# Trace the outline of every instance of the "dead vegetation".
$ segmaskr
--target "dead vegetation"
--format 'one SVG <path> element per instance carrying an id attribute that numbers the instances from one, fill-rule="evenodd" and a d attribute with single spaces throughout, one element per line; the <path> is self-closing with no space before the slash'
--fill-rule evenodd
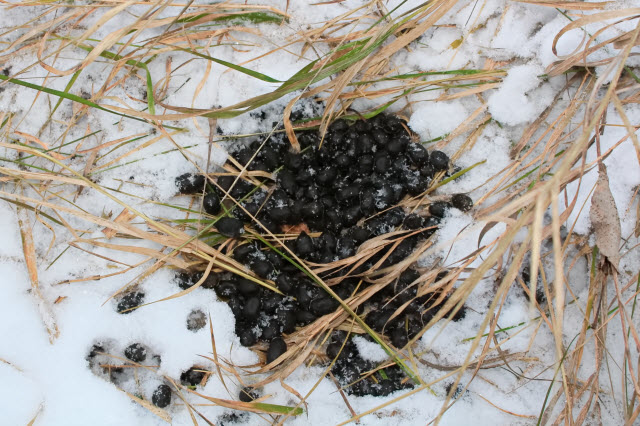
<path id="1" fill-rule="evenodd" d="M 334 118 L 351 114 L 350 105 L 357 98 L 382 99 L 379 107 L 361 114 L 369 118 L 421 89 L 440 90 L 440 101 L 472 95 L 483 105 L 449 135 L 432 145 L 440 149 L 456 138 L 465 139 L 453 160 L 474 145 L 490 118 L 483 92 L 498 87 L 507 72 L 488 59 L 486 69 L 397 75 L 388 58 L 408 47 L 457 4 L 457 0 L 428 2 L 401 16 L 392 16 L 374 1 L 293 38 L 261 56 L 281 50 L 299 51 L 300 58 L 317 55 L 316 59 L 301 63 L 299 72 L 284 82 L 250 69 L 253 61 L 235 65 L 215 58 L 209 48 L 238 40 L 243 50 L 269 37 L 246 23 L 261 22 L 286 26 L 288 12 L 271 7 L 221 3 L 200 5 L 178 3 L 98 2 L 70 7 L 66 3 L 34 2 L 11 5 L 40 11 L 36 19 L 15 25 L 13 42 L 0 49 L 0 64 L 19 54 L 36 57 L 30 68 L 11 69 L 1 76 L 0 90 L 15 84 L 48 98 L 52 106 L 49 120 L 36 135 L 16 130 L 24 117 L 5 111 L 0 113 L 0 145 L 6 157 L 0 171 L 0 198 L 16 206 L 20 219 L 25 263 L 52 342 L 59 332 L 45 300 L 39 296 L 37 264 L 51 258 L 35 254 L 29 221 L 37 220 L 52 232 L 51 247 L 62 234 L 72 235 L 70 246 L 77 248 L 92 246 L 111 249 L 115 263 L 119 252 L 142 254 L 146 260 L 111 273 L 115 275 L 137 269 L 140 275 L 122 287 L 119 293 L 127 292 L 162 267 L 205 270 L 205 276 L 195 285 L 170 297 L 183 297 L 202 284 L 211 271 L 232 271 L 277 292 L 273 283 L 260 279 L 228 256 L 231 242 L 215 248 L 201 240 L 212 235 L 215 218 L 207 217 L 196 204 L 184 214 L 184 219 L 204 218 L 188 225 L 149 217 L 134 207 L 127 194 L 102 187 L 94 178 L 99 172 L 121 165 L 160 141 L 169 141 L 192 162 L 194 157 L 172 139 L 182 120 L 195 120 L 202 132 L 208 134 L 210 150 L 217 142 L 215 119 L 237 116 L 294 93 L 282 120 L 294 148 L 298 148 L 294 129 L 318 126 L 322 132 Z M 301 395 L 283 382 L 298 366 L 324 359 L 318 349 L 333 328 L 370 334 L 389 353 L 389 362 L 401 365 L 418 386 L 373 409 L 352 415 L 352 422 L 449 378 L 455 379 L 435 423 L 456 400 L 453 395 L 460 382 L 466 390 L 482 370 L 520 364 L 527 369 L 539 362 L 524 353 L 510 353 L 500 348 L 507 340 L 497 324 L 510 287 L 520 286 L 531 296 L 540 280 L 548 304 L 532 301 L 530 348 L 539 333 L 552 333 L 556 363 L 540 368 L 550 377 L 548 394 L 537 416 L 520 414 L 515 407 L 496 409 L 543 424 L 588 424 L 601 418 L 603 383 L 623 406 L 625 423 L 633 424 L 640 413 L 640 374 L 636 360 L 640 345 L 634 315 L 639 279 L 638 272 L 619 271 L 620 256 L 637 256 L 637 248 L 627 246 L 602 162 L 623 140 L 632 139 L 640 162 L 640 144 L 635 133 L 638 126 L 627 119 L 624 106 L 637 103 L 640 79 L 625 65 L 638 41 L 640 27 L 596 44 L 594 40 L 605 28 L 586 36 L 580 49 L 554 63 L 547 71 L 549 77 L 565 74 L 566 87 L 512 147 L 510 167 L 481 185 L 489 189 L 474 211 L 474 220 L 486 224 L 482 236 L 500 223 L 506 228 L 494 241 L 479 240 L 477 250 L 467 259 L 450 259 L 449 268 L 425 270 L 416 284 L 419 295 L 442 291 L 453 294 L 423 333 L 450 311 L 458 309 L 484 279 L 495 281 L 495 294 L 462 365 L 437 365 L 414 351 L 416 338 L 404 348 L 395 348 L 366 325 L 354 311 L 419 257 L 434 250 L 430 240 L 399 265 L 386 269 L 372 268 L 357 276 L 371 284 L 346 300 L 340 300 L 341 308 L 286 337 L 290 349 L 271 365 L 237 366 L 217 353 L 212 332 L 211 377 L 259 386 L 277 380 L 300 401 L 297 408 L 215 399 L 186 388 L 167 377 L 178 394 L 193 393 L 209 403 L 262 414 L 267 421 L 282 425 L 288 416 L 301 413 L 308 395 Z M 187 62 L 204 59 L 206 81 L 212 62 L 276 86 L 272 91 L 223 108 L 201 109 L 193 107 L 199 91 L 192 94 L 191 105 L 170 105 L 166 100 L 173 74 Z M 406 234 L 386 234 L 366 243 L 356 255 L 330 265 L 313 265 L 298 258 L 281 243 L 296 234 L 273 235 L 265 229 L 253 229 L 250 238 L 261 238 L 279 248 L 331 294 L 332 282 L 317 275 L 336 266 L 354 269 L 384 246 L 399 242 Z M 156 133 L 132 133 L 83 150 L 81 139 L 72 145 L 66 136 L 84 125 L 83 118 L 97 111 L 113 114 L 116 120 L 139 120 Z M 607 26 L 638 19 L 640 9 L 604 10 L 606 3 L 531 1 L 525 2 L 562 9 L 576 17 L 555 37 L 590 23 L 607 22 Z M 573 233 L 570 212 L 584 207 L 568 196 L 565 187 L 596 167 L 600 172 L 597 187 L 580 189 L 594 192 L 591 213 L 597 247 L 590 247 L 586 238 Z M 578 302 L 567 276 L 581 257 L 590 265 L 589 294 L 579 335 L 567 335 L 564 320 L 567 305 Z M 82 191 L 98 191 L 122 207 L 116 218 L 102 217 L 83 210 L 74 202 Z M 322 96 L 327 106 L 325 115 L 307 123 L 290 122 L 292 107 L 300 98 Z M 607 123 L 607 108 L 614 108 L 624 120 L 627 135 L 608 151 L 601 152 L 599 138 Z M 74 94 L 74 81 L 98 61 L 112 69 L 106 81 L 96 81 L 87 97 Z M 136 19 L 97 41 L 91 37 L 105 24 L 134 5 L 145 9 Z M 624 350 L 624 383 L 609 384 L 610 351 Z M 435 199 L 432 191 L 448 182 L 442 175 L 424 195 L 403 201 L 404 208 L 421 209 Z M 140 98 L 114 96 L 129 78 L 139 79 L 147 91 Z M 61 123 L 54 112 L 67 101 L 73 104 L 72 116 L 64 121 L 66 128 L 51 139 L 50 126 Z M 612 327 L 624 335 L 624 348 L 607 347 L 607 336 Z M 437 379 L 426 383 L 418 373 L 417 363 L 441 372 Z M 84 54 L 73 66 L 57 66 L 57 60 L 71 52 Z M 165 61 L 166 75 L 151 77 L 149 61 Z M 170 414 L 132 395 L 128 396 L 167 421 Z M 239 165 L 224 171 L 246 180 L 257 176 Z M 614 46 L 616 54 L 593 62 L 587 55 Z M 35 68 L 47 75 L 38 85 L 22 75 Z M 155 250 L 122 243 L 126 238 L 154 242 Z M 50 88 L 50 80 L 71 76 L 64 91 Z M 204 418 L 195 405 L 183 400 L 195 424 Z M 588 163 L 586 153 L 592 145 L 598 148 L 598 160 Z M 91 13 L 104 17 L 89 28 L 83 23 Z M 103 229 L 106 239 L 91 238 L 88 229 Z M 70 225 L 69 217 L 85 221 L 85 229 Z M 530 282 L 523 281 L 521 270 L 529 265 Z M 319 43 L 330 49 L 325 56 L 314 50 Z M 67 284 L 101 279 L 91 275 Z M 590 351 L 595 364 L 585 362 L 585 351 Z M 606 67 L 605 73 L 593 74 L 594 66 Z M 105 154 L 118 150 L 117 158 L 107 159 Z M 564 200 L 567 207 L 560 215 L 559 200 Z M 149 29 L 160 29 L 159 34 L 147 37 Z M 172 63 L 180 52 L 185 63 Z M 208 129 L 202 128 L 202 117 L 209 119 Z M 472 269 L 467 266 L 480 259 L 481 265 Z M 86 127 L 86 139 L 96 130 Z M 240 205 L 229 196 L 229 206 Z M 582 10 L 595 12 L 580 18 Z M 257 379 L 246 376 L 266 372 Z"/>

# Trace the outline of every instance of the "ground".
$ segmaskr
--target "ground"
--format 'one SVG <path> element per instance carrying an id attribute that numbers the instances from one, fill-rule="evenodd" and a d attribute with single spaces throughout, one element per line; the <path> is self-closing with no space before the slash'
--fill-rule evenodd
<path id="1" fill-rule="evenodd" d="M 359 424 L 470 424 L 542 424 L 565 421 L 587 424 L 631 424 L 638 421 L 638 342 L 635 300 L 640 283 L 639 222 L 640 157 L 638 91 L 637 2 L 459 1 L 347 1 L 315 3 L 285 1 L 239 2 L 226 6 L 205 3 L 3 2 L 0 8 L 0 229 L 4 241 L 0 248 L 0 406 L 4 424 L 126 425 L 231 423 L 341 424 L 360 414 Z M 150 403 L 154 388 L 195 365 L 213 373 L 198 394 L 236 402 L 240 388 L 265 378 L 240 369 L 260 362 L 259 354 L 240 345 L 229 306 L 204 287 L 171 299 L 179 290 L 174 271 L 184 265 L 165 256 L 175 244 L 165 226 L 182 231 L 186 220 L 200 218 L 198 200 L 177 194 L 175 177 L 187 172 L 218 172 L 244 135 L 263 138 L 280 123 L 289 124 L 282 114 L 290 103 L 312 118 L 324 111 L 300 95 L 312 93 L 322 106 L 341 115 L 372 114 L 381 106 L 405 119 L 417 142 L 450 155 L 453 175 L 408 208 L 464 192 L 475 201 L 471 212 L 450 211 L 417 263 L 431 284 L 440 269 L 448 271 L 456 299 L 466 300 L 467 313 L 463 321 L 438 320 L 402 356 L 422 380 L 412 391 L 399 391 L 385 397 L 342 397 L 323 364 L 299 367 L 284 379 L 260 388 L 266 403 L 293 408 L 304 397 L 300 416 L 247 413 L 182 390 L 175 392 L 170 406 L 159 410 Z M 122 365 L 124 349 L 135 341 L 146 345 L 148 369 L 126 368 L 113 379 L 87 357 L 96 343 L 107 353 L 99 362 Z M 125 315 L 117 313 L 120 291 L 134 284 L 145 293 L 145 306 Z M 378 363 L 390 359 L 377 343 L 358 337 L 359 350 Z M 338 59 L 342 52 L 362 53 L 353 39 L 377 44 L 348 67 Z M 536 306 L 524 295 L 534 268 L 543 297 Z M 187 330 L 187 320 L 195 309 L 206 313 L 206 328 Z M 287 89 L 297 75 L 304 84 Z M 333 72 L 322 75 L 321 59 Z M 125 210 L 131 212 L 129 219 L 115 219 Z"/>

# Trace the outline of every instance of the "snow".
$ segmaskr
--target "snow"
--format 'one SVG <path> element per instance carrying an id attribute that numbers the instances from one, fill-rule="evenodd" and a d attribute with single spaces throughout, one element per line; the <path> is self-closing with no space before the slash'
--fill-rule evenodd
<path id="1" fill-rule="evenodd" d="M 513 126 L 531 122 L 550 104 L 553 98 L 553 90 L 548 86 L 543 86 L 544 89 L 535 90 L 540 84 L 540 77 L 544 72 L 542 67 L 534 65 L 520 65 L 510 69 L 500 88 L 488 98 L 489 110 L 494 119 L 501 123 Z"/>
<path id="2" fill-rule="evenodd" d="M 354 336 L 353 340 L 357 347 L 359 352 L 365 360 L 376 362 L 381 362 L 387 359 L 388 356 L 382 347 L 378 343 L 370 341 L 360 336 Z"/>
<path id="3" fill-rule="evenodd" d="M 30 215 L 38 259 L 40 291 L 51 308 L 61 335 L 50 344 L 30 283 L 22 251 L 15 204 L 0 202 L 0 337 L 0 411 L 3 425 L 26 424 L 37 415 L 36 425 L 154 425 L 165 424 L 100 376 L 100 368 L 90 369 L 86 354 L 99 341 L 110 354 L 121 357 L 125 347 L 137 341 L 149 348 L 148 365 L 154 362 L 151 355 L 160 355 L 160 368 L 140 385 L 131 374 L 122 379 L 121 388 L 148 398 L 165 375 L 174 379 L 194 365 L 214 370 L 214 364 L 202 356 L 211 357 L 210 315 L 218 356 L 243 366 L 258 363 L 258 356 L 238 343 L 230 308 L 202 287 L 183 297 L 152 304 L 177 292 L 173 271 L 164 268 L 145 278 L 139 286 L 149 304 L 124 316 L 115 312 L 116 301 L 109 298 L 137 277 L 135 270 L 106 277 L 140 261 L 149 268 L 153 262 L 140 254 L 118 252 L 85 244 L 80 246 L 105 258 L 66 245 L 75 238 L 68 231 L 52 232 Z M 506 62 L 498 66 L 508 72 L 497 88 L 472 98 L 438 100 L 442 90 L 415 92 L 391 107 L 409 118 L 409 126 L 425 141 L 447 136 L 485 102 L 491 120 L 454 163 L 463 169 L 482 161 L 486 162 L 435 192 L 437 197 L 465 191 L 475 200 L 485 195 L 511 163 L 510 149 L 562 88 L 566 79 L 543 77 L 548 67 L 559 59 L 551 50 L 553 38 L 569 22 L 556 9 L 502 0 L 488 0 L 477 7 L 471 2 L 460 2 L 409 49 L 389 59 L 398 72 L 483 68 L 488 59 Z M 66 142 L 99 132 L 83 140 L 78 150 L 89 150 L 116 140 L 115 145 L 100 151 L 100 165 L 109 165 L 92 171 L 90 177 L 153 219 L 184 219 L 184 214 L 161 204 L 189 207 L 188 197 L 176 197 L 175 176 L 194 171 L 206 168 L 209 153 L 211 169 L 224 163 L 231 143 L 218 138 L 209 146 L 209 121 L 200 117 L 166 124 L 184 128 L 161 135 L 144 123 L 93 110 L 64 136 Z M 199 108 L 231 105 L 272 90 L 277 86 L 186 54 L 173 52 L 171 64 L 156 60 L 148 65 L 157 85 L 166 74 L 168 66 L 187 63 L 171 74 L 165 104 Z M 485 401 L 526 416 L 537 416 L 549 384 L 545 380 L 525 382 L 501 369 L 481 371 L 468 390 L 444 416 L 442 425 L 467 425 L 472 412 L 475 425 L 529 424 L 529 420 L 510 416 Z M 610 107 L 599 147 L 603 153 L 618 144 L 605 161 L 624 236 L 633 248 L 640 180 L 636 150 L 616 109 Z M 319 25 L 365 2 L 352 0 L 310 7 L 306 2 L 290 2 L 290 22 L 281 25 L 259 24 L 256 33 L 237 35 L 253 47 L 227 46 L 211 48 L 208 54 L 240 64 L 286 43 L 295 33 Z M 469 300 L 466 318 L 458 322 L 440 321 L 422 337 L 417 347 L 429 362 L 448 367 L 462 364 L 472 344 L 465 339 L 477 335 L 495 290 L 495 277 L 482 279 Z M 0 112 L 14 112 L 12 127 L 56 146 L 79 106 L 62 102 L 49 129 L 40 134 L 53 106 L 45 95 L 14 85 L 0 83 Z M 473 214 L 450 210 L 436 235 L 434 247 L 419 264 L 452 267 L 482 245 L 491 244 L 506 230 L 502 222 L 479 238 L 487 222 L 477 221 Z M 304 416 L 289 419 L 286 425 L 336 424 L 352 417 L 334 383 L 322 375 L 324 368 L 314 366 L 295 370 L 284 382 L 304 396 L 318 384 L 307 400 Z M 435 381 L 430 390 L 423 390 L 361 419 L 361 425 L 422 425 L 439 414 L 450 378 L 437 382 L 444 372 L 419 364 L 419 373 L 425 382 Z M 518 326 L 499 335 L 510 340 L 501 347 L 514 353 L 532 347 L 529 355 L 550 366 L 555 361 L 551 334 L 540 332 L 530 341 L 537 323 L 528 310 L 528 301 L 513 288 L 500 315 L 499 327 Z M 595 144 L 587 151 L 586 162 L 593 168 L 579 181 L 571 182 L 559 199 L 562 211 L 577 193 L 577 203 L 564 225 L 582 236 L 590 235 L 590 194 L 597 177 Z M 300 46 L 291 46 L 245 65 L 283 81 L 317 56 L 309 50 L 299 59 Z M 577 301 L 566 310 L 567 337 L 578 333 L 589 292 L 586 261 L 579 261 L 571 274 L 571 281 L 582 283 L 577 289 Z M 63 195 L 91 214 L 115 217 L 123 208 L 104 195 L 86 188 L 75 198 L 75 188 Z M 113 244 L 158 249 L 156 244 L 115 237 L 107 241 L 99 226 L 66 214 L 64 218 L 77 233 Z M 28 30 L 4 34 L 15 22 L 26 22 L 44 10 L 40 8 L 11 8 L 0 7 L 0 32 L 3 42 L 12 41 Z M 144 80 L 129 77 L 124 90 L 116 87 L 102 103 L 113 104 L 117 98 L 142 111 L 145 89 Z M 83 71 L 71 92 L 95 94 L 111 69 L 98 60 Z M 37 61 L 32 51 L 3 63 L 21 78 L 41 85 L 47 72 L 39 66 L 26 69 Z M 265 124 L 245 114 L 215 122 L 224 134 L 244 134 L 268 130 Z M 214 373 L 201 393 L 234 400 L 241 385 L 233 374 L 226 377 L 229 392 Z M 294 405 L 300 401 L 276 382 L 261 389 L 268 403 Z M 100 39 L 152 6 L 137 5 L 90 36 Z M 582 43 L 584 32 L 578 29 L 565 34 L 557 44 L 558 55 L 568 55 Z M 387 398 L 348 397 L 357 414 L 403 395 L 399 391 Z M 378 344 L 356 336 L 358 350 L 373 362 L 388 359 Z M 175 425 L 192 424 L 187 410 L 175 397 L 168 410 Z M 207 315 L 207 326 L 195 332 L 186 329 L 187 316 L 197 308 Z M 620 272 L 637 273 L 639 262 L 636 250 L 622 256 Z M 71 51 L 55 62 L 58 69 L 72 69 L 84 53 Z M 232 410 L 204 405 L 198 409 L 215 423 Z M 595 42 L 634 28 L 636 21 L 628 21 L 602 33 Z M 469 134 L 463 134 L 439 148 L 453 156 Z M 274 122 L 292 93 L 264 110 Z M 633 126 L 640 122 L 640 107 L 626 103 L 625 112 Z M 386 1 L 388 11 L 400 4 L 399 14 L 423 2 Z M 47 86 L 64 91 L 70 76 L 49 78 Z M 603 410 L 604 423 L 623 424 L 620 412 Z M 353 106 L 360 110 L 392 98 L 359 99 Z M 87 153 L 69 161 L 70 167 L 82 173 Z M 615 408 L 614 390 L 607 387 L 601 395 Z M 0 181 L 0 191 L 20 193 L 13 184 Z M 17 159 L 15 151 L 1 148 L 0 158 Z M 82 22 L 89 29 L 101 15 L 97 13 Z M 622 335 L 612 333 L 613 347 L 622 347 Z M 317 42 L 318 56 L 329 52 L 329 46 Z M 348 25 L 334 35 L 368 27 Z M 638 2 L 626 1 L 610 7 L 637 6 Z M 612 383 L 622 382 L 621 373 L 614 371 Z M 622 353 L 613 352 L 614 361 L 622 365 Z M 269 2 L 284 11 L 285 0 Z M 103 278 L 61 284 L 95 275 Z M 469 371 L 462 376 L 463 387 L 472 378 Z M 257 416 L 247 415 L 248 424 L 258 423 Z M 161 33 L 159 29 L 150 29 L 145 37 Z M 540 374 L 550 379 L 554 368 Z M 186 395 L 188 401 L 201 403 L 200 399 Z M 375 88 L 389 87 L 392 83 L 378 83 Z M 127 140 L 125 148 L 109 151 Z M 479 266 L 481 258 L 466 267 Z M 589 57 L 600 60 L 604 52 Z M 591 372 L 581 371 L 584 380 Z"/>
<path id="4" fill-rule="evenodd" d="M 464 106 L 457 102 L 429 102 L 420 106 L 414 111 L 409 122 L 409 127 L 415 132 L 419 134 L 422 140 L 429 140 L 445 136 L 461 124 L 467 116 L 468 113 Z"/>

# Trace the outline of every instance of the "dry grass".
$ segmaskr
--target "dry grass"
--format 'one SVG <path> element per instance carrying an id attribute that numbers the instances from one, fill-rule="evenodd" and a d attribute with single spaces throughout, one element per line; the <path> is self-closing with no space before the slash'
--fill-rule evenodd
<path id="1" fill-rule="evenodd" d="M 24 117 L 0 111 L 0 148 L 18 155 L 1 169 L 2 198 L 18 207 L 26 266 L 51 339 L 59 332 L 38 290 L 37 261 L 29 222 L 35 218 L 52 232 L 51 246 L 60 234 L 70 233 L 73 247 L 87 244 L 112 250 L 114 264 L 118 253 L 138 253 L 145 260 L 122 268 L 111 276 L 139 269 L 139 276 L 121 288 L 119 293 L 130 290 L 161 267 L 205 270 L 205 276 L 194 286 L 163 300 L 185 296 L 203 283 L 209 273 L 224 270 L 239 274 L 277 292 L 272 282 L 261 280 L 228 256 L 231 247 L 227 242 L 217 249 L 201 240 L 212 235 L 215 218 L 205 216 L 198 205 L 185 212 L 185 224 L 150 218 L 134 207 L 125 193 L 104 188 L 92 180 L 97 173 L 121 165 L 160 141 L 169 141 L 192 162 L 192 156 L 172 138 L 186 119 L 208 118 L 210 147 L 216 142 L 215 119 L 239 115 L 293 93 L 298 93 L 285 110 L 282 124 L 296 148 L 295 128 L 318 126 L 322 133 L 334 118 L 347 115 L 355 98 L 383 99 L 379 108 L 363 113 L 368 117 L 421 90 L 441 90 L 440 100 L 472 96 L 483 104 L 450 134 L 433 145 L 440 149 L 456 138 L 465 140 L 453 160 L 472 147 L 491 118 L 482 92 L 498 87 L 506 73 L 489 61 L 485 70 L 457 70 L 428 79 L 423 75 L 396 75 L 387 58 L 408 47 L 456 4 L 458 0 L 443 0 L 423 4 L 401 17 L 389 18 L 374 1 L 296 37 L 261 56 L 302 47 L 300 57 L 309 56 L 319 44 L 330 49 L 284 83 L 251 69 L 252 61 L 234 65 L 212 57 L 209 49 L 250 36 L 241 48 L 269 39 L 246 22 L 254 20 L 285 26 L 287 12 L 270 7 L 229 4 L 196 5 L 167 2 L 101 2 L 75 6 L 41 1 L 16 4 L 12 7 L 38 8 L 38 19 L 16 25 L 14 41 L 0 49 L 0 62 L 18 55 L 36 55 L 34 64 L 1 77 L 0 89 L 15 83 L 46 97 L 53 106 L 48 122 L 33 136 L 16 130 Z M 355 413 L 342 393 L 354 421 L 452 377 L 455 381 L 434 423 L 456 402 L 452 394 L 465 375 L 464 389 L 485 370 L 518 364 L 531 371 L 533 365 L 553 379 L 538 416 L 525 415 L 486 400 L 497 409 L 519 418 L 533 419 L 540 424 L 592 424 L 601 421 L 603 386 L 618 394 L 626 424 L 633 424 L 640 413 L 640 374 L 636 360 L 640 341 L 633 316 L 640 279 L 637 272 L 618 271 L 619 256 L 637 256 L 637 248 L 627 246 L 612 199 L 602 159 L 629 137 L 640 155 L 636 124 L 626 118 L 625 105 L 637 103 L 639 79 L 625 66 L 640 32 L 640 27 L 594 45 L 600 31 L 586 36 L 582 47 L 548 67 L 548 76 L 565 75 L 569 102 L 560 95 L 524 132 L 512 149 L 510 166 L 481 185 L 488 189 L 473 218 L 486 224 L 483 235 L 499 223 L 507 226 L 493 242 L 478 241 L 478 249 L 465 259 L 453 259 L 445 277 L 437 280 L 439 269 L 424 270 L 416 283 L 419 295 L 452 293 L 452 297 L 424 329 L 421 335 L 452 309 L 458 310 L 482 280 L 493 279 L 496 293 L 461 365 L 437 365 L 414 351 L 416 338 L 405 348 L 393 348 L 385 338 L 372 331 L 355 311 L 424 253 L 434 252 L 433 241 L 427 241 L 412 256 L 394 267 L 354 272 L 357 267 L 384 247 L 400 242 L 407 232 L 385 234 L 366 243 L 355 256 L 327 265 L 314 265 L 297 258 L 282 242 L 296 234 L 274 235 L 262 228 L 250 234 L 278 247 L 329 293 L 339 279 L 320 279 L 318 274 L 334 268 L 346 268 L 369 285 L 341 303 L 342 308 L 287 336 L 290 350 L 272 364 L 244 368 L 218 356 L 212 332 L 212 376 L 242 382 L 247 374 L 270 373 L 251 380 L 256 387 L 279 379 L 304 408 L 307 399 L 282 381 L 304 362 L 325 361 L 319 347 L 333 328 L 371 334 L 389 352 L 389 363 L 399 363 L 416 383 L 416 388 L 364 413 Z M 530 349 L 540 332 L 553 335 L 556 362 L 541 366 L 525 353 L 511 353 L 501 348 L 507 341 L 498 323 L 509 289 L 515 285 L 534 295 L 540 278 L 548 304 L 532 303 Z M 266 82 L 279 83 L 273 91 L 220 109 L 193 108 L 213 62 Z M 155 130 L 155 137 L 141 131 L 82 150 L 82 141 L 67 142 L 67 136 L 85 125 L 82 119 L 97 110 L 121 120 L 139 120 Z M 596 166 L 601 176 L 595 189 L 585 187 L 598 201 L 591 210 L 597 247 L 591 248 L 584 237 L 574 234 L 569 213 L 584 208 L 564 190 Z M 607 3 L 521 1 L 576 12 L 576 18 L 557 34 L 556 42 L 569 30 L 600 22 L 615 23 L 637 19 L 640 9 L 600 11 L 581 18 L 578 11 L 603 9 Z M 564 319 L 567 305 L 578 302 L 568 276 L 580 258 L 591 264 L 588 298 L 579 334 L 567 335 Z M 174 72 L 194 58 L 206 59 L 206 72 L 189 105 L 169 105 L 166 100 Z M 211 423 L 181 396 L 186 391 L 214 404 L 255 412 L 281 415 L 264 419 L 280 425 L 292 412 L 288 408 L 216 399 L 185 388 L 167 378 L 184 401 L 195 424 L 198 418 Z M 82 210 L 74 201 L 82 191 L 97 191 L 123 207 L 116 219 L 98 216 Z M 327 101 L 326 115 L 308 123 L 292 123 L 288 117 L 298 99 L 320 95 Z M 607 123 L 606 110 L 612 106 L 624 120 L 627 135 L 608 151 L 600 152 L 600 136 Z M 87 99 L 72 94 L 77 77 L 99 61 L 111 70 L 105 81 L 96 82 Z M 147 8 L 135 21 L 117 28 L 99 42 L 91 37 L 103 24 L 135 5 Z M 107 236 L 152 241 L 156 249 L 107 242 L 86 236 L 98 226 Z M 423 196 L 402 201 L 407 209 L 423 209 L 438 198 L 432 191 L 448 182 L 441 175 Z M 146 99 L 114 97 L 130 76 L 146 86 Z M 624 383 L 612 383 L 606 372 L 614 362 L 610 352 L 624 350 Z M 62 102 L 73 102 L 73 114 L 55 138 L 49 137 L 52 124 L 62 124 L 53 115 Z M 587 56 L 610 45 L 616 48 L 616 55 L 592 63 Z M 443 373 L 436 379 L 426 383 L 418 373 L 418 363 Z M 609 348 L 607 339 L 612 327 L 624 336 L 624 348 Z M 57 60 L 72 52 L 84 54 L 73 67 L 58 67 Z M 166 61 L 166 75 L 152 77 L 147 66 L 150 61 Z M 236 164 L 224 171 L 249 180 L 259 175 Z M 47 76 L 39 85 L 21 77 L 30 69 L 39 69 Z M 50 89 L 50 81 L 71 75 L 65 91 Z M 167 420 L 167 413 L 129 394 L 153 413 Z M 530 265 L 531 287 L 519 275 L 526 262 Z M 588 164 L 585 152 L 596 145 L 599 159 Z M 191 55 L 183 64 L 173 64 L 171 53 Z M 91 13 L 103 18 L 89 28 L 83 23 Z M 86 229 L 79 229 L 69 223 L 70 216 L 86 222 Z M 606 66 L 606 72 L 596 76 L 592 71 L 593 66 Z M 161 29 L 161 33 L 145 39 L 150 28 Z M 229 26 L 211 27 L 211 22 L 229 22 Z M 116 150 L 120 153 L 109 161 L 105 157 Z M 559 199 L 568 206 L 560 215 Z M 393 82 L 382 89 L 376 82 Z M 229 196 L 229 205 L 242 207 Z M 480 267 L 467 267 L 480 259 Z M 187 223 L 196 214 L 203 218 Z M 361 30 L 360 23 L 374 24 Z M 550 208 L 550 221 L 543 217 Z M 100 279 L 94 276 L 75 281 Z M 82 132 L 90 138 L 91 129 Z"/>

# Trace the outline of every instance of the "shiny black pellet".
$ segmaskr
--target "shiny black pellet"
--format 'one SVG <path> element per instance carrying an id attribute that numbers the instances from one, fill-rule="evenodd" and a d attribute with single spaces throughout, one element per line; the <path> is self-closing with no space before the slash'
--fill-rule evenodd
<path id="1" fill-rule="evenodd" d="M 222 217 L 215 223 L 215 227 L 216 227 L 219 233 L 230 238 L 236 238 L 240 236 L 244 233 L 244 226 L 243 222 L 238 219 L 234 218 L 226 217 Z"/>
<path id="2" fill-rule="evenodd" d="M 244 387 L 239 393 L 239 400 L 243 402 L 251 402 L 256 399 L 258 398 L 258 394 L 254 389 L 249 387 Z"/>
<path id="3" fill-rule="evenodd" d="M 277 337 L 272 339 L 269 345 L 267 352 L 266 362 L 269 364 L 274 361 L 287 351 L 287 346 L 285 341 L 281 337 Z"/>
<path id="4" fill-rule="evenodd" d="M 153 392 L 151 400 L 154 405 L 160 408 L 165 408 L 170 404 L 171 400 L 171 390 L 169 386 L 165 384 L 161 384 Z"/>
<path id="5" fill-rule="evenodd" d="M 142 292 L 132 292 L 125 295 L 117 305 L 117 312 L 123 314 L 128 314 L 132 312 L 140 305 L 143 303 L 145 294 Z"/>
<path id="6" fill-rule="evenodd" d="M 146 358 L 147 352 L 145 347 L 139 343 L 134 343 L 125 348 L 124 353 L 125 357 L 134 362 L 139 363 L 143 362 Z"/>
<path id="7" fill-rule="evenodd" d="M 428 162 L 429 158 L 428 151 L 421 144 L 417 143 L 409 143 L 406 152 L 410 159 L 412 164 L 417 167 L 423 165 Z"/>
<path id="8" fill-rule="evenodd" d="M 218 196 L 214 191 L 205 195 L 203 199 L 203 208 L 206 213 L 210 215 L 216 215 L 220 212 L 221 208 L 220 198 Z"/>
<path id="9" fill-rule="evenodd" d="M 432 151 L 430 157 L 429 162 L 433 167 L 437 171 L 444 171 L 448 169 L 449 165 L 449 157 L 443 152 L 435 150 L 437 151 Z"/>
<path id="10" fill-rule="evenodd" d="M 256 260 L 251 262 L 250 266 L 253 271 L 260 277 L 264 278 L 268 278 L 273 271 L 273 265 L 269 262 L 265 260 Z"/>
<path id="11" fill-rule="evenodd" d="M 429 205 L 429 210 L 430 214 L 437 217 L 442 218 L 446 215 L 447 211 L 451 206 L 446 202 L 442 201 L 438 201 Z"/>
<path id="12" fill-rule="evenodd" d="M 198 175 L 190 173 L 186 173 L 179 176 L 175 179 L 175 183 L 177 187 L 180 194 L 197 194 L 202 192 L 205 184 L 205 177 L 202 175 Z"/>
<path id="13" fill-rule="evenodd" d="M 473 202 L 471 198 L 465 194 L 454 194 L 451 200 L 453 207 L 465 212 L 470 211 L 473 206 Z"/>

